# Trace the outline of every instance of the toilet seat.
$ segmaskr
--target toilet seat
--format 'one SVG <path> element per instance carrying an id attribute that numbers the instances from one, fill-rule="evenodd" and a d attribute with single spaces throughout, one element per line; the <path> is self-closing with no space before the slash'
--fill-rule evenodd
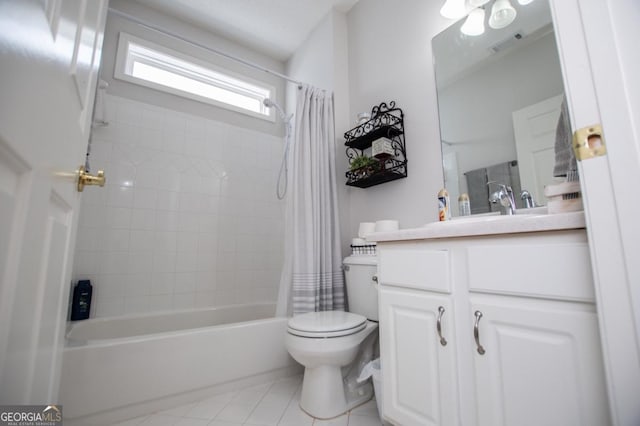
<path id="1" fill-rule="evenodd" d="M 367 319 L 363 316 L 352 313 L 340 311 L 325 311 L 323 312 L 312 312 L 296 316 L 290 319 L 288 323 L 288 332 L 293 335 L 311 338 L 326 338 L 347 336 L 358 332 L 362 330 L 366 327 Z"/>

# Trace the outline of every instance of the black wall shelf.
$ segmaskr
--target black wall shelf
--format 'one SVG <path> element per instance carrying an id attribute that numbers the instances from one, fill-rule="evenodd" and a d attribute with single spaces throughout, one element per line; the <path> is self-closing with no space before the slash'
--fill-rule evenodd
<path id="1" fill-rule="evenodd" d="M 401 109 L 395 107 L 395 101 L 391 101 L 388 105 L 384 102 L 372 108 L 372 118 L 350 130 L 344 133 L 346 150 L 350 165 L 355 158 L 366 155 L 365 151 L 370 148 L 375 140 L 384 137 L 390 140 L 393 151 L 393 155 L 388 158 L 379 160 L 375 166 L 367 166 L 347 171 L 346 176 L 347 180 L 346 185 L 364 188 L 407 177 L 407 164 L 404 134 L 404 115 Z"/>

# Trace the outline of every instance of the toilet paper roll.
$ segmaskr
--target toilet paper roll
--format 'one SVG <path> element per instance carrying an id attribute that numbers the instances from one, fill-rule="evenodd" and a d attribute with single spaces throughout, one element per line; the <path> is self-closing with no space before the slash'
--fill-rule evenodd
<path id="1" fill-rule="evenodd" d="M 362 246 L 367 245 L 367 242 L 362 238 L 353 238 L 352 241 L 352 245 L 355 246 Z"/>
<path id="2" fill-rule="evenodd" d="M 376 224 L 371 222 L 364 222 L 359 224 L 358 237 L 361 238 L 366 238 L 367 235 L 372 233 L 376 231 Z"/>
<path id="3" fill-rule="evenodd" d="M 399 229 L 399 222 L 396 220 L 381 220 L 376 222 L 375 223 L 375 230 L 376 232 L 380 232 L 395 231 Z"/>

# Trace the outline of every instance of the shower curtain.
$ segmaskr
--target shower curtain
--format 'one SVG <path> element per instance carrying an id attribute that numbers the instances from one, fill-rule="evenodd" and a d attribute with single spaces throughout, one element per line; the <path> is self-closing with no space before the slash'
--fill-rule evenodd
<path id="1" fill-rule="evenodd" d="M 290 191 L 287 197 L 285 243 L 285 259 L 281 281 L 277 316 L 294 315 L 308 312 L 345 309 L 345 294 L 340 241 L 335 162 L 333 95 L 309 86 L 302 86 L 297 93 L 295 120 L 295 138 L 290 154 Z"/>

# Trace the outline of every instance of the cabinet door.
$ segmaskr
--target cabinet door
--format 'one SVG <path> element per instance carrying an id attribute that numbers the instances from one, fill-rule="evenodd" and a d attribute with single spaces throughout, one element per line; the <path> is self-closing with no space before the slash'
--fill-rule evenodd
<path id="1" fill-rule="evenodd" d="M 404 426 L 441 426 L 458 424 L 457 420 L 455 344 L 452 304 L 449 297 L 436 295 L 420 291 L 409 290 L 380 286 L 380 339 L 382 370 L 384 391 L 383 412 L 394 423 Z M 446 346 L 441 344 L 437 329 L 440 306 L 444 309 L 441 319 L 441 332 L 446 341 Z"/>
<path id="2" fill-rule="evenodd" d="M 609 423 L 597 320 L 593 306 L 588 304 L 542 301 L 516 301 L 510 298 L 486 297 L 482 299 L 472 297 L 471 309 L 482 313 L 478 326 L 478 339 L 485 352 L 482 356 L 474 347 L 478 426 L 525 425 L 535 426 L 604 425 Z"/>

